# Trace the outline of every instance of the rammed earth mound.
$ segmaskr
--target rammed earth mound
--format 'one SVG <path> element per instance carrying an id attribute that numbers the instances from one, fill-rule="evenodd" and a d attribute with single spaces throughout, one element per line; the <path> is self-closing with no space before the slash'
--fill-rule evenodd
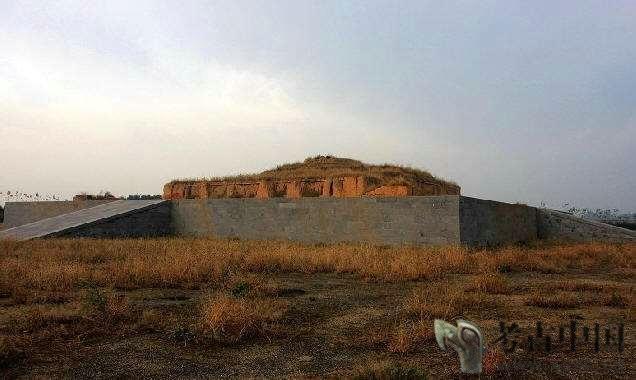
<path id="1" fill-rule="evenodd" d="M 425 171 L 417 169 L 393 165 L 369 165 L 353 159 L 326 156 L 317 156 L 298 163 L 286 164 L 258 174 L 216 178 L 176 180 L 164 185 L 164 199 L 248 198 L 261 198 L 284 197 L 289 198 L 312 197 L 405 196 L 422 195 L 460 195 L 460 188 L 457 184 L 440 179 Z"/>

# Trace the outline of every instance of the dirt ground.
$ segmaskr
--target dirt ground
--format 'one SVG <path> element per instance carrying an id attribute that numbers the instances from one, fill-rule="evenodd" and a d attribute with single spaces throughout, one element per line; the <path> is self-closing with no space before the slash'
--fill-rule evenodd
<path id="1" fill-rule="evenodd" d="M 455 353 L 442 352 L 431 340 L 408 354 L 389 353 L 378 334 L 399 319 L 397 310 L 403 297 L 417 286 L 435 287 L 435 283 L 410 282 L 406 284 L 391 284 L 362 281 L 351 275 L 325 274 L 291 274 L 275 278 L 284 288 L 281 297 L 289 302 L 288 313 L 281 322 L 287 329 L 278 336 L 267 337 L 237 346 L 219 344 L 203 345 L 188 341 L 187 332 L 180 337 L 177 331 L 128 333 L 106 339 L 80 339 L 54 344 L 7 372 L 7 376 L 46 377 L 234 377 L 302 377 L 345 376 L 359 368 L 387 361 L 423 369 L 432 377 L 451 377 L 458 373 L 458 361 Z M 600 354 L 593 353 L 590 346 L 586 352 L 570 353 L 566 350 L 550 355 L 509 355 L 501 364 L 501 369 L 492 375 L 517 377 L 520 371 L 531 371 L 533 376 L 551 378 L 611 377 L 628 378 L 634 374 L 634 324 L 631 320 L 626 326 L 625 351 L 619 355 L 617 347 L 603 347 Z M 483 327 L 487 341 L 493 341 L 499 336 L 498 321 L 503 320 L 532 326 L 538 316 L 547 320 L 566 321 L 573 317 L 581 321 L 598 321 L 603 325 L 625 319 L 625 309 L 593 308 L 560 310 L 548 313 L 523 305 L 515 295 L 499 296 L 507 304 L 504 309 L 476 311 L 466 317 Z M 132 303 L 168 314 L 188 315 L 193 312 L 199 292 L 155 289 L 143 289 L 128 293 Z M 525 284 L 548 280 L 547 276 L 519 276 L 518 281 Z M 606 284 L 615 282 L 600 276 L 578 278 Z"/>
<path id="2" fill-rule="evenodd" d="M 254 336 L 234 342 L 207 338 L 194 326 L 199 317 L 201 301 L 211 290 L 203 287 L 112 289 L 111 297 L 126 299 L 126 313 L 136 313 L 142 317 L 107 320 L 75 315 L 28 325 L 23 332 L 8 329 L 9 321 L 28 307 L 54 307 L 62 302 L 36 305 L 16 304 L 9 294 L 0 294 L 0 328 L 4 335 L 22 343 L 21 349 L 6 357 L 0 372 L 2 378 L 109 378 L 126 377 L 165 378 L 170 377 L 325 378 L 355 377 L 362 378 L 460 378 L 457 353 L 441 351 L 430 334 L 433 318 L 429 315 L 417 315 L 407 310 L 414 294 L 435 293 L 437 289 L 462 288 L 470 302 L 464 307 L 449 307 L 445 318 L 452 323 L 458 318 L 471 320 L 483 329 L 489 353 L 485 360 L 483 378 L 635 378 L 636 336 L 633 308 L 634 280 L 632 274 L 573 270 L 565 273 L 511 272 L 502 274 L 510 288 L 499 291 L 470 291 L 480 274 L 451 274 L 435 279 L 386 282 L 366 278 L 350 273 L 257 273 L 256 280 L 272 286 L 258 298 L 273 299 L 285 305 L 283 315 Z M 578 329 L 600 323 L 601 335 L 599 352 L 594 351 L 593 336 L 587 344 L 580 334 L 575 352 L 570 352 L 568 327 L 571 320 L 576 320 Z M 528 335 L 534 335 L 536 320 L 541 320 L 546 334 L 552 337 L 552 352 L 530 352 L 523 342 Z M 520 341 L 515 350 L 508 352 L 497 342 L 500 321 L 519 324 L 523 333 L 510 337 Z M 611 345 L 605 345 L 604 327 L 624 324 L 624 351 L 619 353 L 616 329 L 611 330 Z M 551 293 L 564 295 L 566 301 L 542 304 L 532 298 L 537 295 L 549 300 Z M 559 325 L 566 326 L 564 343 L 559 343 Z M 602 294 L 617 294 L 615 298 L 603 298 Z M 414 332 L 420 324 L 425 333 Z M 78 299 L 85 290 L 80 289 L 76 291 Z"/>

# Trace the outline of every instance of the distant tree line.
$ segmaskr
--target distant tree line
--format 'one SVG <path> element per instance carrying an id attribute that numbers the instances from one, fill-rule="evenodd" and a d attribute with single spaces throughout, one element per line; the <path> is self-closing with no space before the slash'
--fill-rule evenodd
<path id="1" fill-rule="evenodd" d="M 61 197 L 57 195 L 53 194 L 28 193 L 18 191 L 14 191 L 8 190 L 6 191 L 0 191 L 0 203 L 9 202 L 13 202 L 28 201 L 26 202 L 35 201 L 56 201 L 61 199 Z"/>
<path id="2" fill-rule="evenodd" d="M 565 203 L 563 209 L 567 212 L 579 217 L 586 219 L 595 220 L 616 226 L 633 230 L 636 230 L 636 213 L 630 214 L 620 214 L 618 209 L 594 209 L 570 207 L 568 203 Z"/>
<path id="3" fill-rule="evenodd" d="M 73 197 L 73 201 L 98 200 L 151 200 L 162 199 L 162 195 L 142 194 L 132 194 L 125 197 L 123 196 L 117 196 L 113 195 L 110 191 L 103 191 L 97 194 L 93 194 L 81 193 Z"/>

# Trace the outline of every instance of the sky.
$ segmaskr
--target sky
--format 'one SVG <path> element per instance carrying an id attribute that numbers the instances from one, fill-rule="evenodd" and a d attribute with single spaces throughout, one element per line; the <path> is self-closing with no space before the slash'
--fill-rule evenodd
<path id="1" fill-rule="evenodd" d="M 68 196 L 81 192 L 111 191 L 116 195 L 161 193 L 163 184 L 171 179 L 255 172 L 322 153 L 349 157 L 372 163 L 395 163 L 422 168 L 461 185 L 464 196 L 555 207 L 617 208 L 627 212 L 636 212 L 636 2 L 632 1 L 282 1 L 0 1 L 0 190 Z"/>

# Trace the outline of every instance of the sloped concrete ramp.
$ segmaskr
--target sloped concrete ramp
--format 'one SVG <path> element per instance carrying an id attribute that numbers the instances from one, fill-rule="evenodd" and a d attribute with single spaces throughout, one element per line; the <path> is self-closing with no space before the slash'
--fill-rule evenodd
<path id="1" fill-rule="evenodd" d="M 614 243 L 636 242 L 636 231 L 614 226 L 600 222 L 584 219 L 565 212 L 547 209 L 537 209 L 537 226 L 538 238 L 562 241 L 573 241 L 577 242 L 586 241 L 596 241 Z"/>
<path id="2" fill-rule="evenodd" d="M 120 237 L 155 236 L 169 234 L 170 210 L 169 204 L 163 200 L 137 200 L 133 201 L 119 200 L 69 213 L 44 219 L 31 223 L 0 231 L 0 239 L 27 240 L 37 238 L 62 236 L 75 237 Z"/>

